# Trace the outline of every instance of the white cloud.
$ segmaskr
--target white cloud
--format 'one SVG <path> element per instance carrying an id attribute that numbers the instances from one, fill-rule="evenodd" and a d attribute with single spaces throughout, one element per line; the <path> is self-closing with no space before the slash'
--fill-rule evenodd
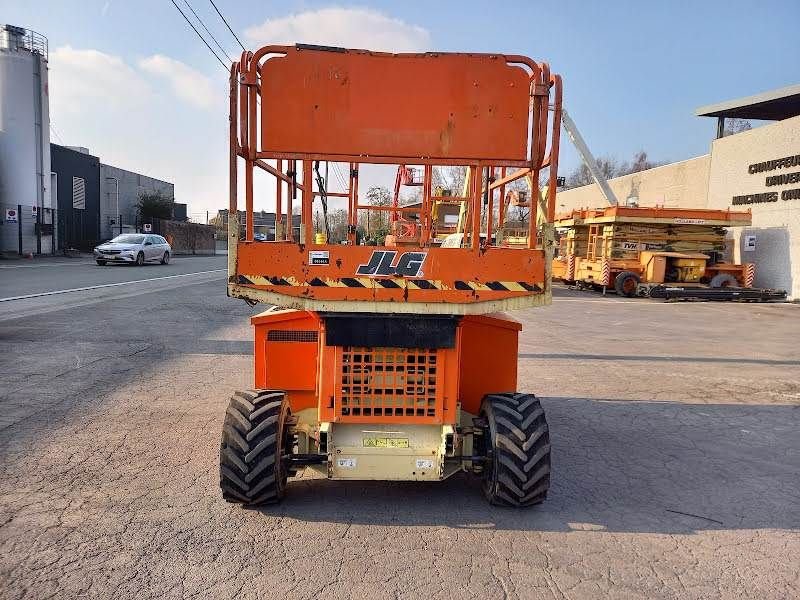
<path id="1" fill-rule="evenodd" d="M 50 114 L 52 122 L 59 135 L 59 143 L 86 147 L 103 162 L 175 183 L 177 202 L 188 202 L 190 212 L 212 211 L 227 205 L 227 80 L 222 71 L 212 73 L 220 78 L 213 80 L 178 61 L 164 56 L 152 56 L 135 63 L 95 50 L 64 46 L 50 52 L 49 67 Z"/>
<path id="2" fill-rule="evenodd" d="M 393 52 L 414 52 L 428 50 L 430 46 L 430 34 L 425 28 L 409 24 L 374 10 L 359 8 L 341 8 L 334 7 L 303 12 L 275 19 L 269 19 L 259 25 L 248 28 L 245 32 L 248 41 L 254 46 L 261 46 L 269 44 L 283 44 L 306 43 Z"/>
<path id="3" fill-rule="evenodd" d="M 143 71 L 167 80 L 176 96 L 200 108 L 209 108 L 225 97 L 214 88 L 210 79 L 198 71 L 179 61 L 163 55 L 154 55 L 139 61 L 139 66 Z"/>
<path id="4" fill-rule="evenodd" d="M 49 69 L 52 122 L 64 144 L 87 147 L 104 162 L 176 183 L 176 201 L 188 203 L 190 213 L 203 213 L 227 206 L 228 166 L 227 77 L 217 67 L 206 75 L 173 58 L 159 54 L 132 61 L 91 49 L 80 49 L 64 46 L 51 51 Z M 246 31 L 250 46 L 302 42 L 400 52 L 424 51 L 430 48 L 430 34 L 426 30 L 373 10 L 358 8 L 326 8 L 266 21 Z M 262 186 L 259 182 L 255 209 L 273 209 L 274 185 Z"/>
<path id="5" fill-rule="evenodd" d="M 58 113 L 81 114 L 93 108 L 131 109 L 150 98 L 152 91 L 148 83 L 119 57 L 89 49 L 85 50 L 64 46 L 49 53 L 49 88 L 55 91 L 51 96 L 51 108 Z"/>

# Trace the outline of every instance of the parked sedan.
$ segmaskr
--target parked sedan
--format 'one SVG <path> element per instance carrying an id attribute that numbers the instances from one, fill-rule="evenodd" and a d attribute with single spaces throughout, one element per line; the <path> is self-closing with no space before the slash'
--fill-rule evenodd
<path id="1" fill-rule="evenodd" d="M 94 255 L 98 265 L 103 266 L 110 262 L 135 264 L 140 266 L 147 262 L 153 262 L 157 261 L 163 264 L 169 264 L 171 248 L 168 242 L 161 235 L 147 234 L 122 234 L 94 248 Z"/>

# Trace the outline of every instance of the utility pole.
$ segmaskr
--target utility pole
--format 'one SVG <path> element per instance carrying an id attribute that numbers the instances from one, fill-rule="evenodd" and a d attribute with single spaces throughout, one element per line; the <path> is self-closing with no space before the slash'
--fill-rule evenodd
<path id="1" fill-rule="evenodd" d="M 118 220 L 117 224 L 118 226 L 120 236 L 122 232 L 122 222 L 120 213 L 119 208 L 119 181 L 117 177 L 110 176 L 105 178 L 108 180 L 113 180 L 115 184 L 115 188 L 116 206 L 115 214 Z M 113 237 L 113 227 L 111 232 Z"/>

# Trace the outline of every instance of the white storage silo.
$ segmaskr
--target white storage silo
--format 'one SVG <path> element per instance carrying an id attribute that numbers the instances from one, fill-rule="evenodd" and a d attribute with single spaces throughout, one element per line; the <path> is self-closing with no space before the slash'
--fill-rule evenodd
<path id="1" fill-rule="evenodd" d="M 23 252 L 52 252 L 53 235 L 38 236 L 35 226 L 34 206 L 38 209 L 40 219 L 45 223 L 53 222 L 51 195 L 50 139 L 47 58 L 47 39 L 34 31 L 10 25 L 0 25 L 0 250 L 17 250 L 19 245 L 19 224 L 7 221 L 6 210 L 23 206 L 18 216 L 22 223 Z"/>

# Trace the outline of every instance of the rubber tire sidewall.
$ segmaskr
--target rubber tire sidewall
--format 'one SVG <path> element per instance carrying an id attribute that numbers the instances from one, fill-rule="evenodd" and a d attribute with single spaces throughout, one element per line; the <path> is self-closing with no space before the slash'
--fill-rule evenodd
<path id="1" fill-rule="evenodd" d="M 161 264 L 164 265 L 168 265 L 170 260 L 170 255 L 169 251 L 165 251 L 164 255 L 161 260 Z"/>
<path id="2" fill-rule="evenodd" d="M 264 393 L 279 393 L 283 395 L 280 408 L 278 408 L 278 420 L 269 428 L 276 435 L 274 463 L 268 469 L 274 476 L 274 482 L 271 486 L 275 496 L 262 502 L 246 501 L 242 498 L 226 497 L 226 487 L 222 484 L 223 474 L 220 474 L 221 480 L 220 484 L 223 494 L 227 501 L 249 507 L 255 507 L 279 503 L 285 496 L 289 470 L 281 458 L 284 453 L 291 454 L 293 448 L 289 445 L 293 439 L 287 428 L 291 413 L 289 401 L 285 391 L 275 390 L 258 389 L 256 390 L 245 390 L 235 393 L 234 397 L 238 394 L 253 394 L 260 395 Z M 223 453 L 226 443 L 226 434 L 223 429 L 222 440 L 220 446 L 220 469 L 223 465 Z M 267 476 L 267 472 L 262 470 L 262 476 Z"/>
<path id="3" fill-rule="evenodd" d="M 535 395 L 522 392 L 498 392 L 485 395 L 482 402 L 480 416 L 486 420 L 485 448 L 492 450 L 491 461 L 487 462 L 482 481 L 482 489 L 487 500 L 493 505 L 506 507 L 525 508 L 539 504 L 545 500 L 550 485 L 551 465 L 551 445 L 549 437 L 549 429 L 541 402 Z M 523 489 L 534 483 L 538 484 L 532 491 L 519 492 L 523 496 L 518 500 L 508 496 L 514 493 L 513 487 L 521 485 L 517 482 L 501 481 L 501 477 L 506 478 L 516 477 L 519 482 L 521 477 L 514 474 L 512 469 L 501 463 L 500 458 L 504 456 L 510 458 L 514 463 L 520 459 L 510 457 L 516 454 L 507 447 L 502 450 L 497 442 L 499 434 L 496 423 L 500 421 L 499 412 L 494 410 L 493 399 L 498 397 L 509 399 L 514 398 L 518 414 L 527 415 L 523 421 L 532 417 L 527 408 L 520 409 L 520 396 L 525 400 L 521 403 L 529 406 L 532 401 L 535 410 L 541 411 L 529 425 L 524 427 L 522 421 L 513 424 L 520 428 L 526 436 L 532 432 L 528 428 L 532 425 L 539 428 L 534 432 L 539 432 L 546 449 L 541 446 L 537 449 L 538 439 L 532 449 L 521 449 L 526 455 L 525 462 L 532 460 L 538 453 L 543 452 L 536 464 L 546 460 L 546 465 L 528 474 L 528 476 L 540 475 L 521 484 Z M 525 495 L 541 490 L 536 496 Z M 515 418 L 504 414 L 506 421 Z M 539 473 L 543 468 L 547 468 L 544 473 Z M 509 404 L 503 403 L 505 407 L 510 408 Z"/>
<path id="4" fill-rule="evenodd" d="M 739 283 L 734 276 L 728 273 L 719 273 L 710 279 L 709 287 L 713 289 L 720 289 L 728 287 L 738 287 Z"/>
<path id="5" fill-rule="evenodd" d="M 144 253 L 140 251 L 137 255 L 136 260 L 134 264 L 137 266 L 142 266 L 145 264 L 145 260 Z"/>
<path id="6" fill-rule="evenodd" d="M 629 271 L 622 271 L 615 276 L 614 283 L 614 288 L 618 295 L 630 298 L 636 296 L 636 288 L 630 293 L 625 292 L 624 287 L 626 281 L 631 279 L 636 282 L 637 286 L 641 279 L 634 273 Z"/>
<path id="7" fill-rule="evenodd" d="M 496 436 L 497 434 L 494 411 L 491 402 L 483 401 L 481 408 L 481 415 L 487 420 L 489 437 L 485 441 L 487 449 L 492 449 L 492 458 L 489 465 L 490 469 L 485 474 L 482 481 L 482 489 L 485 497 L 491 502 L 494 488 L 496 488 L 498 483 L 497 479 L 499 470 L 498 465 L 498 454 L 494 449 L 496 446 Z"/>

